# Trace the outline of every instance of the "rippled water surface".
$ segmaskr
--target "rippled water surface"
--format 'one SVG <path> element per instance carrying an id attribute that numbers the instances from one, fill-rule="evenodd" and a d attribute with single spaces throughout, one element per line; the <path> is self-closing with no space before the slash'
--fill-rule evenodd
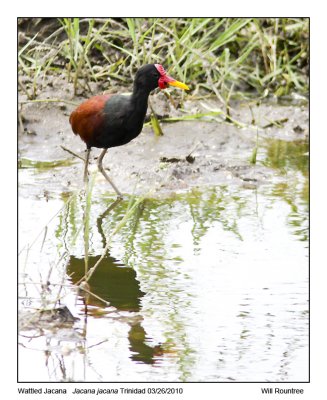
<path id="1" fill-rule="evenodd" d="M 308 190 L 306 143 L 270 141 L 262 163 L 276 170 L 276 179 L 261 185 L 225 185 L 195 189 L 160 199 L 153 198 L 140 202 L 123 225 L 113 234 L 135 199 L 128 197 L 107 213 L 104 213 L 114 198 L 94 187 L 90 212 L 89 230 L 85 230 L 86 203 L 84 194 L 60 193 L 40 198 L 22 186 L 20 198 L 20 297 L 21 313 L 30 312 L 45 304 L 53 304 L 57 298 L 79 319 L 72 323 L 50 329 L 46 327 L 25 327 L 19 338 L 19 380 L 24 381 L 58 381 L 62 380 L 115 381 L 303 381 L 308 379 Z M 105 246 L 109 248 L 90 280 L 87 313 L 81 295 L 76 292 L 75 286 L 84 275 L 86 262 L 90 269 L 102 257 Z M 49 170 L 32 165 L 20 170 L 21 181 L 27 185 L 50 174 Z M 68 168 L 60 165 L 54 168 Z"/>

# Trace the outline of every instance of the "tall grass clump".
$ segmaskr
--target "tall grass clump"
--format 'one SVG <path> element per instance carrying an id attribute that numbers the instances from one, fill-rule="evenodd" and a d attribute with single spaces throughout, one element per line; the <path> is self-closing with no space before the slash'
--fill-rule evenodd
<path id="1" fill-rule="evenodd" d="M 309 18 L 107 18 L 77 18 L 39 19 L 23 18 L 18 21 L 19 41 L 18 67 L 19 71 L 19 89 L 31 98 L 36 98 L 46 75 L 53 74 L 64 74 L 69 82 L 73 82 L 74 94 L 83 91 L 90 91 L 89 82 L 98 82 L 105 89 L 109 86 L 126 85 L 130 88 L 132 79 L 137 69 L 145 63 L 162 63 L 177 79 L 188 82 L 194 95 L 213 95 L 226 105 L 227 116 L 229 100 L 235 95 L 244 94 L 284 96 L 295 92 L 306 94 L 308 90 L 309 48 Z M 175 95 L 183 96 L 182 92 Z"/>

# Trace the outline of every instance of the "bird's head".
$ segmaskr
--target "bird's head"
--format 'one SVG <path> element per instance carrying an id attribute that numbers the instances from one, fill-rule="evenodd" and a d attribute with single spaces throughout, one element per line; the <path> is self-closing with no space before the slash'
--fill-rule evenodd
<path id="1" fill-rule="evenodd" d="M 185 84 L 176 80 L 168 75 L 164 68 L 161 64 L 147 64 L 140 68 L 137 73 L 135 79 L 135 84 L 138 86 L 142 86 L 149 89 L 151 91 L 158 87 L 161 89 L 165 89 L 169 86 L 174 86 L 184 90 L 189 90 L 189 87 Z"/>

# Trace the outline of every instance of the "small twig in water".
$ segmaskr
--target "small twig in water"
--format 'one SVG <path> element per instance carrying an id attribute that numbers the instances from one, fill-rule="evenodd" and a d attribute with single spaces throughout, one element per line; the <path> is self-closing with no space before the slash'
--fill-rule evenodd
<path id="1" fill-rule="evenodd" d="M 69 149 L 61 145 L 60 147 L 65 151 L 80 159 L 84 162 L 85 162 L 85 159 L 76 153 Z"/>
<path id="2" fill-rule="evenodd" d="M 111 303 L 107 301 L 97 295 L 89 290 L 88 287 L 90 286 L 86 283 L 88 282 L 82 281 L 78 287 L 78 289 L 85 292 L 89 295 L 96 298 L 102 302 L 107 306 L 111 305 L 109 304 Z"/>
<path id="3" fill-rule="evenodd" d="M 270 121 L 270 123 L 266 125 L 265 125 L 261 128 L 265 129 L 270 127 L 275 126 L 279 128 L 283 127 L 283 124 L 288 121 L 288 118 L 284 118 L 277 120 L 270 120 L 266 118 L 265 119 L 269 121 Z"/>

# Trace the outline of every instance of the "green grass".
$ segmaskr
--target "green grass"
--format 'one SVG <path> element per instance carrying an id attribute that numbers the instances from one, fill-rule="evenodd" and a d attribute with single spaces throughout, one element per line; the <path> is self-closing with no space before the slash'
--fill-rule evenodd
<path id="1" fill-rule="evenodd" d="M 308 88 L 309 18 L 122 18 L 94 19 L 86 18 L 74 18 L 50 19 L 51 29 L 39 30 L 37 22 L 44 28 L 48 25 L 44 18 L 34 22 L 35 27 L 29 32 L 27 28 L 29 22 L 33 25 L 31 20 L 25 18 L 18 21 L 19 39 L 19 88 L 30 100 L 36 98 L 41 91 L 47 75 L 64 74 L 69 82 L 73 82 L 74 94 L 81 92 L 90 92 L 89 82 L 99 82 L 106 89 L 113 84 L 126 85 L 129 89 L 136 70 L 145 63 L 161 63 L 166 67 L 169 73 L 190 86 L 192 95 L 215 95 L 224 105 L 229 116 L 229 101 L 240 92 L 253 94 L 283 96 L 295 92 L 307 94 Z M 182 92 L 176 91 L 175 96 L 185 96 Z"/>

